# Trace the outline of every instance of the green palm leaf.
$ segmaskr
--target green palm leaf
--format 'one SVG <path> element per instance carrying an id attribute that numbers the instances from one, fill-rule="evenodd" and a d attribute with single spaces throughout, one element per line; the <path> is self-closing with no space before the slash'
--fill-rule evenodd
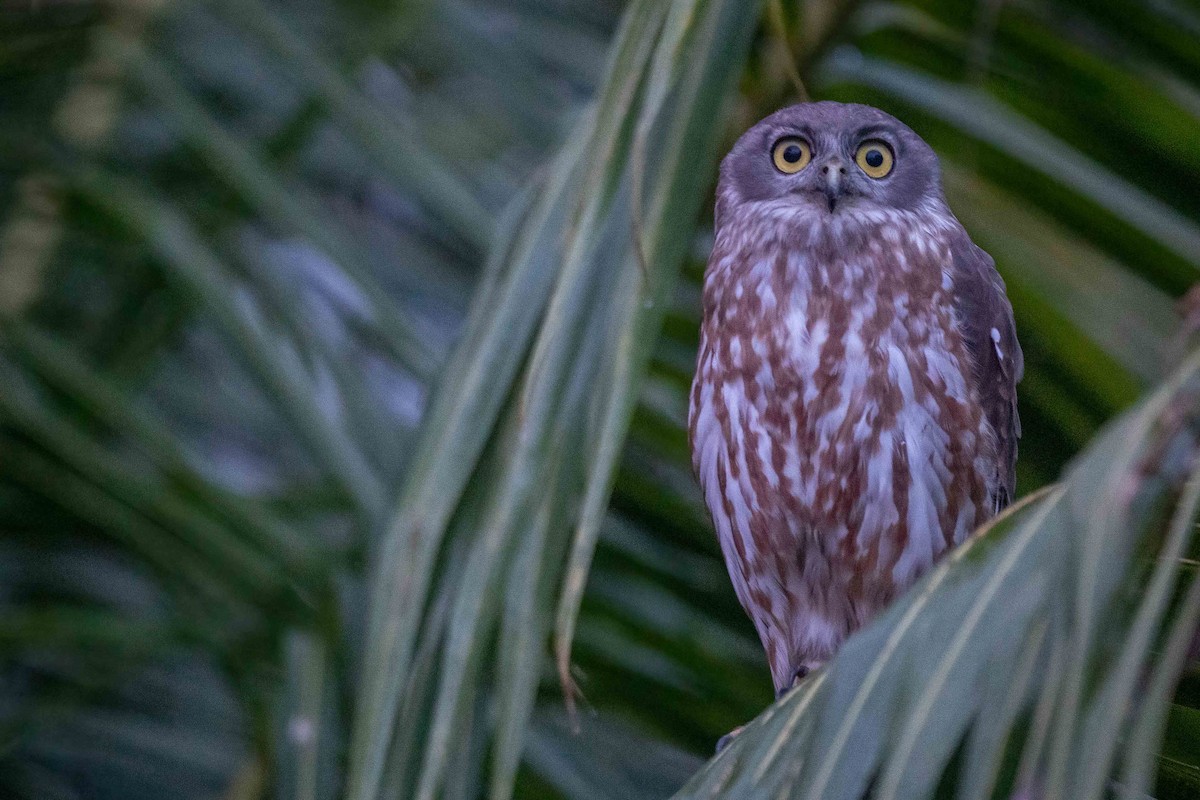
<path id="1" fill-rule="evenodd" d="M 389 763 L 412 763 L 415 774 L 388 778 L 400 786 L 415 785 L 417 798 L 432 798 L 440 792 L 454 748 L 471 745 L 465 731 L 480 724 L 471 711 L 481 685 L 485 646 L 499 625 L 505 634 L 498 642 L 499 746 L 491 787 L 492 796 L 507 796 L 520 750 L 520 734 L 532 710 L 537 644 L 545 637 L 547 616 L 539 612 L 557 583 L 577 485 L 588 482 L 560 628 L 568 630 L 609 487 L 612 467 L 668 290 L 683 254 L 689 222 L 697 211 L 700 187 L 695 161 L 714 158 L 715 132 L 705 121 L 716 110 L 753 29 L 755 10 L 742 4 L 680 2 L 666 8 L 657 3 L 635 4 L 627 14 L 598 104 L 585 118 L 532 204 L 497 249 L 496 279 L 479 293 L 465 333 L 429 414 L 394 520 L 384 537 L 376 564 L 367 649 L 349 772 L 349 797 L 379 797 Z M 424 755 L 416 760 L 404 747 L 389 752 L 389 734 L 407 704 L 430 703 L 421 693 L 403 695 L 420 637 L 445 638 Z M 448 563 L 447 600 L 430 597 L 440 551 L 464 554 Z M 449 603 L 444 622 L 421 630 L 427 607 Z M 634 242 L 630 213 L 640 220 L 644 239 Z M 467 485 L 478 470 L 492 479 Z M 459 500 L 476 512 L 460 517 Z"/>

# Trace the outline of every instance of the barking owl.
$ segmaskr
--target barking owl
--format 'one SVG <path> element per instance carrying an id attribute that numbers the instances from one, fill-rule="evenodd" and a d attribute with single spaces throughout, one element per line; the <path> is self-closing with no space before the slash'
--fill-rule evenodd
<path id="1" fill-rule="evenodd" d="M 1015 388 L 1024 368 L 1010 304 L 992 259 L 972 242 L 943 199 L 937 156 L 923 140 L 897 119 L 870 106 L 820 102 L 786 108 L 761 121 L 741 137 L 721 165 L 716 207 L 716 240 L 705 274 L 701 343 L 688 416 L 693 460 L 738 599 L 751 617 L 766 651 L 777 694 L 826 661 L 850 633 L 855 631 L 1013 497 L 1019 423 Z"/>

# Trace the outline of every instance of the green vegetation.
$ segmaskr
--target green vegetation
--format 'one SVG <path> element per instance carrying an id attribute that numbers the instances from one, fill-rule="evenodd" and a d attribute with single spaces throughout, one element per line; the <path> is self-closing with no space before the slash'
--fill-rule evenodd
<path id="1" fill-rule="evenodd" d="M 1194 797 L 1200 792 L 1200 587 L 1195 523 L 1200 497 L 1200 354 L 1172 305 L 1200 276 L 1200 12 L 1191 0 L 878 1 L 538 0 L 79 2 L 0 8 L 0 782 L 0 798 L 118 798 L 563 798 L 770 797 L 873 798 Z M 707 766 L 715 739 L 771 705 L 770 683 L 756 637 L 734 598 L 690 470 L 684 426 L 717 157 L 742 128 L 803 93 L 875 104 L 906 120 L 942 154 L 951 206 L 1005 275 L 1026 355 L 1019 505 L 847 645 L 830 667 L 763 714 Z"/>

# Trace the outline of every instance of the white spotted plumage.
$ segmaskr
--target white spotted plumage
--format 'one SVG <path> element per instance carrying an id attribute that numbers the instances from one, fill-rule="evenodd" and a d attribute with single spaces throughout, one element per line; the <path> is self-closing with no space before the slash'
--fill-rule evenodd
<path id="1" fill-rule="evenodd" d="M 744 567 L 765 565 L 771 558 L 751 530 L 752 509 L 772 507 L 771 495 L 784 481 L 789 494 L 808 507 L 816 504 L 819 487 L 846 479 L 820 468 L 820 455 L 829 449 L 863 445 L 878 404 L 870 398 L 867 347 L 885 353 L 887 383 L 898 389 L 901 404 L 893 430 L 882 433 L 875 446 L 860 453 L 866 478 L 857 498 L 864 512 L 855 547 L 867 550 L 878 537 L 879 561 L 891 564 L 890 580 L 898 587 L 910 585 L 946 548 L 938 517 L 947 504 L 948 437 L 939 425 L 939 407 L 932 397 L 919 401 L 910 363 L 910 334 L 937 328 L 929 314 L 911 308 L 906 294 L 896 295 L 897 320 L 869 342 L 863 340 L 862 329 L 876 312 L 873 283 L 884 277 L 865 265 L 849 264 L 840 278 L 812 269 L 802 255 L 789 252 L 784 283 L 792 288 L 779 305 L 761 258 L 734 282 L 733 298 L 740 301 L 749 290 L 761 299 L 758 317 L 747 322 L 754 334 L 728 337 L 727 365 L 718 350 L 703 344 L 697 395 L 691 409 L 696 465 L 739 597 L 752 606 L 752 589 L 767 599 L 766 612 L 754 616 L 761 637 L 787 642 L 786 664 L 773 670 L 785 679 L 795 652 L 807 653 L 814 664 L 827 657 L 854 624 L 874 612 L 883 600 L 829 608 L 825 614 L 791 608 L 786 596 L 805 594 L 803 571 L 755 574 Z M 764 420 L 765 398 L 777 390 L 780 369 L 797 394 L 792 400 L 801 413 L 817 399 L 821 389 L 814 379 L 829 335 L 829 321 L 806 314 L 810 295 L 834 291 L 842 300 L 845 285 L 865 282 L 863 300 L 851 310 L 835 405 L 809 420 L 817 438 L 812 452 L 788 446 L 781 476 L 773 467 L 770 455 L 771 441 L 787 441 L 795 432 Z M 792 215 L 772 231 L 762 227 L 755 238 L 717 243 L 722 256 L 708 276 L 713 283 L 728 281 L 738 265 L 765 248 L 788 247 L 794 233 L 818 227 Z M 923 348 L 925 381 L 939 386 L 960 402 L 969 398 L 962 363 L 936 336 Z M 916 256 L 939 249 L 937 225 L 905 215 L 888 216 L 885 229 L 900 247 L 908 245 Z M 881 534 L 901 521 L 894 494 L 893 451 L 897 447 L 907 454 L 908 473 L 905 522 L 910 536 L 901 553 Z M 976 522 L 975 503 L 966 497 L 953 523 L 953 542 L 961 542 Z M 733 442 L 723 436 L 712 402 L 713 392 L 720 392 Z M 755 487 L 746 458 L 752 452 L 763 465 L 764 486 Z M 766 343 L 770 340 L 789 357 L 774 368 L 767 366 Z M 837 439 L 855 400 L 863 402 L 846 441 Z M 754 350 L 762 364 L 746 375 L 745 350 Z M 851 534 L 843 524 L 823 533 L 838 541 Z M 946 304 L 941 275 L 932 302 Z M 800 542 L 805 532 L 791 528 L 783 534 Z M 987 437 L 986 423 L 980 420 L 975 435 Z M 748 384 L 753 384 L 760 402 L 749 400 Z M 880 224 L 873 214 L 860 224 Z M 835 496 L 825 496 L 826 512 Z M 738 318 L 725 309 L 725 321 Z M 749 250 L 725 250 L 730 244 Z M 704 377 L 725 374 L 719 381 Z"/>

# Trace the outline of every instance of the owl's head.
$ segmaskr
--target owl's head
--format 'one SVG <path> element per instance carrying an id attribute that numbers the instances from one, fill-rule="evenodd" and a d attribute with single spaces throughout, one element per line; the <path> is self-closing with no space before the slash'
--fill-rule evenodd
<path id="1" fill-rule="evenodd" d="M 890 115 L 870 106 L 823 101 L 786 107 L 760 121 L 741 136 L 722 163 L 717 208 L 718 221 L 733 208 L 747 202 L 764 201 L 798 206 L 814 213 L 832 215 L 858 208 L 917 210 L 925 205 L 943 206 L 938 160 L 932 149 L 906 125 Z"/>

